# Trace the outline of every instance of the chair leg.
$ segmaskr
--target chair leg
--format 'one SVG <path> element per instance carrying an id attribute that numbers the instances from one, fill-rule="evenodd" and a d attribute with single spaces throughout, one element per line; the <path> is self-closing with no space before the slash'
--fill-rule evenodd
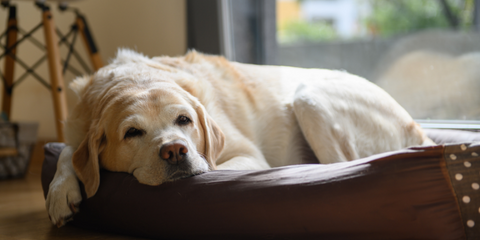
<path id="1" fill-rule="evenodd" d="M 96 71 L 102 67 L 103 67 L 103 63 L 90 31 L 86 21 L 85 17 L 79 14 L 78 14 L 76 19 L 76 23 L 84 41 L 85 46 L 89 54 L 90 58 L 91 61 L 95 71 Z"/>
<path id="2" fill-rule="evenodd" d="M 45 41 L 47 49 L 48 63 L 51 82 L 51 90 L 53 99 L 55 114 L 55 120 L 57 132 L 58 141 L 63 142 L 65 141 L 63 124 L 67 117 L 67 104 L 61 65 L 60 54 L 58 46 L 58 41 L 57 36 L 55 30 L 55 26 L 52 14 L 47 6 L 43 6 L 42 18 L 44 30 L 45 37 Z"/>
<path id="3" fill-rule="evenodd" d="M 6 120 L 10 120 L 11 114 L 11 106 L 13 85 L 16 50 L 16 47 L 13 47 L 17 40 L 17 35 L 18 31 L 17 27 L 16 8 L 15 6 L 9 6 L 9 15 L 7 23 L 7 33 L 6 50 L 8 51 L 5 57 L 5 73 L 4 78 L 5 80 L 4 85 L 2 107 L 2 116 L 0 116 Z"/>

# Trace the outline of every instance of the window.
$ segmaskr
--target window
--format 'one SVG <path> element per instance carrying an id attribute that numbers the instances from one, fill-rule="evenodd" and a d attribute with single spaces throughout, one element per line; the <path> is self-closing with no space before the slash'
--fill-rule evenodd
<path id="1" fill-rule="evenodd" d="M 286 0 L 277 0 L 277 35 L 278 49 L 276 63 L 283 65 L 320 68 L 340 69 L 366 78 L 385 89 L 416 119 L 421 119 L 420 123 L 435 123 L 438 128 L 440 123 L 447 122 L 458 124 L 463 120 L 470 121 L 463 123 L 476 124 L 480 117 L 480 42 L 478 11 L 480 1 L 467 0 Z"/>

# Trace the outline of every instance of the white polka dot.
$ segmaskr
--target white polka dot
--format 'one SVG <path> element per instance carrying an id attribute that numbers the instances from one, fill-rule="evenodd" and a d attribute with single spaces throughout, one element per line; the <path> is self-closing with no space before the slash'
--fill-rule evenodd
<path id="1" fill-rule="evenodd" d="M 464 196 L 462 199 L 463 202 L 465 203 L 469 203 L 470 201 L 470 197 L 468 196 Z"/>
<path id="2" fill-rule="evenodd" d="M 462 144 L 461 147 L 461 148 L 464 152 L 467 148 L 465 144 Z"/>
<path id="3" fill-rule="evenodd" d="M 469 161 L 465 161 L 464 164 L 464 166 L 468 168 L 471 167 L 471 163 Z"/>
<path id="4" fill-rule="evenodd" d="M 471 155 L 476 157 L 479 156 L 476 152 L 472 152 L 472 154 Z"/>
<path id="5" fill-rule="evenodd" d="M 475 223 L 473 220 L 468 220 L 467 222 L 467 226 L 471 228 L 474 227 Z"/>
<path id="6" fill-rule="evenodd" d="M 480 214 L 480 207 L 478 210 Z"/>
<path id="7" fill-rule="evenodd" d="M 450 158 L 453 160 L 456 160 L 457 159 L 456 155 L 452 154 L 450 154 Z"/>
<path id="8" fill-rule="evenodd" d="M 459 181 L 463 179 L 463 175 L 459 173 L 458 172 L 455 176 L 455 178 L 458 182 Z"/>
<path id="9" fill-rule="evenodd" d="M 477 183 L 472 183 L 472 185 L 471 185 L 474 190 L 476 190 L 480 189 L 480 185 Z"/>

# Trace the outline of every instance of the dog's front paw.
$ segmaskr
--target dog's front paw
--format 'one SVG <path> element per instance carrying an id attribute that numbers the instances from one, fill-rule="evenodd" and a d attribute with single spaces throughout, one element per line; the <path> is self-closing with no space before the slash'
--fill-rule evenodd
<path id="1" fill-rule="evenodd" d="M 46 206 L 50 219 L 55 226 L 60 227 L 66 224 L 67 222 L 72 220 L 74 214 L 80 211 L 78 207 L 82 199 L 79 185 L 77 180 L 75 176 L 70 176 L 66 177 L 62 177 L 56 178 L 51 182 L 47 196 L 46 202 Z"/>

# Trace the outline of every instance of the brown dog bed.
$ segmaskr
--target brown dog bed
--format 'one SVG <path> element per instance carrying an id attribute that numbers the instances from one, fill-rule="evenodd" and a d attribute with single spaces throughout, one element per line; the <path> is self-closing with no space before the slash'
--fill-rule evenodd
<path id="1" fill-rule="evenodd" d="M 85 228 L 160 239 L 480 239 L 480 194 L 478 188 L 480 181 L 480 145 L 465 143 L 409 149 L 381 154 L 350 162 L 325 165 L 296 165 L 260 171 L 215 171 L 155 187 L 140 184 L 131 174 L 102 171 L 100 188 L 94 197 L 87 199 L 84 192 L 80 211 L 70 224 Z M 45 195 L 56 170 L 56 163 L 64 144 L 50 143 L 45 146 L 45 159 L 42 172 L 42 183 Z M 480 134 L 468 132 L 436 130 L 426 132 L 437 143 L 480 141 Z"/>

